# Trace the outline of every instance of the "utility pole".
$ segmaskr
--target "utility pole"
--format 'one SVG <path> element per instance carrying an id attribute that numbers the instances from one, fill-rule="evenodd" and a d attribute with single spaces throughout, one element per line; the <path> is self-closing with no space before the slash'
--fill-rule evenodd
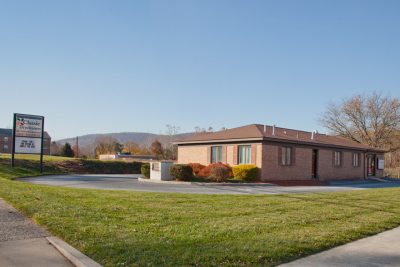
<path id="1" fill-rule="evenodd" d="M 77 135 L 76 140 L 76 153 L 75 157 L 78 158 L 79 158 L 79 139 Z"/>

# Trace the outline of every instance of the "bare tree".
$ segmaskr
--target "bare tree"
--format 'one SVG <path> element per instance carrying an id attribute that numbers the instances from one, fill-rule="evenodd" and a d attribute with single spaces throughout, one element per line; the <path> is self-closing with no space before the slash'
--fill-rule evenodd
<path id="1" fill-rule="evenodd" d="M 132 141 L 127 141 L 124 145 L 124 152 L 127 152 L 133 154 L 140 154 L 141 150 L 140 146 L 136 143 Z"/>
<path id="2" fill-rule="evenodd" d="M 214 130 L 212 126 L 210 126 L 206 129 L 207 128 L 202 128 L 198 126 L 197 125 L 194 129 L 196 133 L 208 133 L 206 132 L 210 133 L 215 131 Z"/>
<path id="3" fill-rule="evenodd" d="M 400 102 L 399 98 L 385 96 L 376 92 L 370 95 L 357 95 L 345 100 L 338 104 L 330 104 L 321 119 L 321 124 L 331 131 L 332 133 L 375 148 L 384 149 L 390 152 L 385 156 L 388 161 L 388 166 L 397 166 L 400 162 Z"/>
<path id="4" fill-rule="evenodd" d="M 164 150 L 164 158 L 166 159 L 170 159 L 175 160 L 177 157 L 177 147 L 172 143 L 175 141 L 177 133 L 178 135 L 180 128 L 180 127 L 173 125 L 168 124 L 166 125 L 167 131 L 166 129 L 166 134 L 168 137 L 168 144 L 167 146 Z"/>
<path id="5" fill-rule="evenodd" d="M 162 144 L 157 140 L 156 140 L 151 144 L 150 149 L 151 154 L 158 158 L 158 159 L 162 158 L 163 154 L 163 149 L 164 151 Z"/>
<path id="6" fill-rule="evenodd" d="M 145 145 L 141 145 L 140 147 L 140 151 L 139 154 L 144 155 L 150 155 L 152 154 L 149 148 Z"/>
<path id="7" fill-rule="evenodd" d="M 204 128 L 202 128 L 198 126 L 197 126 L 194 128 L 196 134 L 197 133 L 202 133 L 206 132 L 206 129 Z"/>
<path id="8" fill-rule="evenodd" d="M 339 105 L 335 104 L 330 104 L 322 118 L 320 123 L 335 134 L 345 137 L 360 143 L 366 144 L 373 147 L 394 151 L 400 148 L 398 143 L 400 124 L 400 99 L 389 97 L 378 93 L 374 93 L 368 96 L 364 95 L 358 95 L 342 101 Z"/>
<path id="9" fill-rule="evenodd" d="M 93 159 L 96 157 L 96 144 L 94 143 L 90 143 L 84 146 L 80 146 L 80 156 L 84 158 L 88 158 Z"/>
<path id="10" fill-rule="evenodd" d="M 96 152 L 96 156 L 103 154 L 114 154 L 122 151 L 123 147 L 115 138 L 108 136 L 99 136 L 101 137 L 97 137 L 95 142 L 96 146 L 95 150 Z"/>
<path id="11" fill-rule="evenodd" d="M 60 146 L 57 142 L 53 141 L 52 141 L 50 145 L 50 155 L 59 156 L 61 151 L 60 152 L 61 148 Z"/>

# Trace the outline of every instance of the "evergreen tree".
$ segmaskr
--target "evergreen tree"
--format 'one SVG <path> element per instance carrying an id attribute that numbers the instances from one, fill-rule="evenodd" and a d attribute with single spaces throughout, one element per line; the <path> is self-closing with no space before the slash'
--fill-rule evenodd
<path id="1" fill-rule="evenodd" d="M 67 143 L 62 147 L 61 152 L 61 156 L 66 157 L 74 157 L 74 151 L 72 149 L 71 145 L 68 143 Z"/>

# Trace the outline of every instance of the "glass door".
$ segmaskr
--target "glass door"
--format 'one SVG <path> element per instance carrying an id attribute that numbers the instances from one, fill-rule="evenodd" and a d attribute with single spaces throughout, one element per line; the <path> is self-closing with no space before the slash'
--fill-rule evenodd
<path id="1" fill-rule="evenodd" d="M 375 155 L 368 155 L 367 158 L 367 176 L 375 176 Z"/>
<path id="2" fill-rule="evenodd" d="M 318 172 L 318 150 L 314 150 L 316 149 L 312 150 L 312 177 L 313 179 L 317 179 L 318 177 L 317 170 Z"/>

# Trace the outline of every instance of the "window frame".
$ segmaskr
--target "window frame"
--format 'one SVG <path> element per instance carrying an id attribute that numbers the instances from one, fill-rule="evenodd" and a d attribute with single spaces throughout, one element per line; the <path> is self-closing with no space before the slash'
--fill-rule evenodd
<path id="1" fill-rule="evenodd" d="M 293 164 L 293 147 L 289 146 L 282 146 L 281 149 L 281 157 L 280 161 L 282 166 L 292 166 Z"/>
<path id="2" fill-rule="evenodd" d="M 333 166 L 338 168 L 342 166 L 342 151 L 334 151 L 333 154 Z M 338 158 L 337 156 L 338 154 Z"/>
<path id="3" fill-rule="evenodd" d="M 210 151 L 211 155 L 210 156 L 210 162 L 213 163 L 217 163 L 222 162 L 223 158 L 222 160 L 222 146 L 211 146 Z M 218 149 L 219 150 L 219 154 L 216 154 L 219 156 L 220 160 L 217 159 L 216 161 L 213 160 L 214 152 L 213 154 L 214 150 L 214 149 Z"/>
<path id="4" fill-rule="evenodd" d="M 360 165 L 360 153 L 356 152 L 354 152 L 353 155 L 352 166 L 355 167 L 360 167 L 361 163 Z"/>
<path id="5" fill-rule="evenodd" d="M 238 145 L 237 161 L 238 165 L 245 164 L 251 164 L 252 146 L 250 145 Z M 243 157 L 241 157 L 241 152 L 243 148 L 246 148 L 246 155 Z M 247 159 L 245 161 L 241 162 L 241 158 L 243 159 Z"/>

